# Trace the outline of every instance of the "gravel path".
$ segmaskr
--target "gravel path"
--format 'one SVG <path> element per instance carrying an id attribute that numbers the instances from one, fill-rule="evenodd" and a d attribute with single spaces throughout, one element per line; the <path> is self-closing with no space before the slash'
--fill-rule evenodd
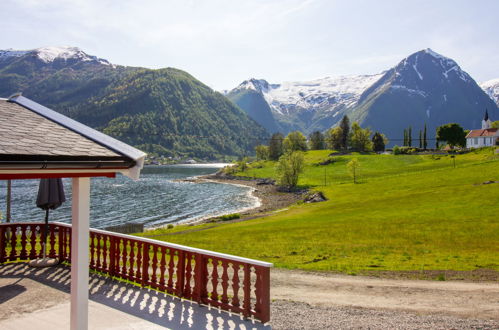
<path id="1" fill-rule="evenodd" d="M 359 308 L 357 307 L 325 307 L 313 306 L 306 303 L 283 301 L 274 301 L 272 304 L 272 329 L 285 329 L 289 330 L 294 329 L 499 329 L 499 321 L 495 320 L 472 319 L 462 318 L 444 315 L 422 315 L 414 313 L 399 311 L 391 311 Z"/>

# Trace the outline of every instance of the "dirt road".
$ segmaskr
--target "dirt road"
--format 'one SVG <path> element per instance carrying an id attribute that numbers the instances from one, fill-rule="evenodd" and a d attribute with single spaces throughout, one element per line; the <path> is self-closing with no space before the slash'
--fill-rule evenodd
<path id="1" fill-rule="evenodd" d="M 320 307 L 357 307 L 373 309 L 407 311 L 421 313 L 453 315 L 468 318 L 492 319 L 499 320 L 499 283 L 480 283 L 449 281 L 430 281 L 382 279 L 323 273 L 316 273 L 294 270 L 272 269 L 271 281 L 272 285 L 271 294 L 272 299 L 301 302 Z"/>

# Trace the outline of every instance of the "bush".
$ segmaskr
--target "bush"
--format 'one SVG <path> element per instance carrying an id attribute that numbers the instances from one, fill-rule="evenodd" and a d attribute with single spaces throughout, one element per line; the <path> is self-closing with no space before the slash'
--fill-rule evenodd
<path id="1" fill-rule="evenodd" d="M 167 229 L 171 229 L 175 227 L 174 226 L 173 224 L 168 224 L 167 227 Z"/>
<path id="2" fill-rule="evenodd" d="M 220 216 L 219 219 L 222 221 L 227 221 L 235 219 L 239 219 L 240 218 L 240 214 L 238 213 L 232 213 L 234 214 L 229 214 Z"/>
<path id="3" fill-rule="evenodd" d="M 393 153 L 394 155 L 398 155 L 401 154 L 400 147 L 396 145 L 393 147 Z"/>

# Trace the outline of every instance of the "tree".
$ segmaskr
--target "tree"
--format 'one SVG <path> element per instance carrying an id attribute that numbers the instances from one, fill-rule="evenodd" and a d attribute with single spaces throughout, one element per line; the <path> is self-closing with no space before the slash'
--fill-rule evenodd
<path id="1" fill-rule="evenodd" d="M 341 143 L 341 149 L 345 150 L 345 152 L 348 148 L 348 142 L 350 134 L 350 122 L 349 117 L 345 115 L 342 119 L 339 126 L 342 129 L 341 134 L 342 132 Z"/>
<path id="2" fill-rule="evenodd" d="M 385 150 L 385 144 L 384 140 L 383 135 L 378 132 L 376 132 L 373 136 L 372 140 L 373 150 L 373 151 L 377 152 L 381 152 Z"/>
<path id="3" fill-rule="evenodd" d="M 288 152 L 281 156 L 278 163 L 276 167 L 277 183 L 282 186 L 286 187 L 290 189 L 295 188 L 298 182 L 299 176 L 303 171 L 304 167 L 304 159 L 303 152 L 299 151 L 295 151 L 293 152 Z"/>
<path id="4" fill-rule="evenodd" d="M 408 141 L 406 142 L 408 142 L 408 146 L 411 147 L 412 145 L 412 128 L 413 127 L 409 126 L 408 131 L 408 138 L 407 136 Z"/>
<path id="5" fill-rule="evenodd" d="M 309 146 L 310 150 L 323 150 L 325 147 L 325 139 L 323 134 L 319 131 L 315 131 L 309 135 Z"/>
<path id="6" fill-rule="evenodd" d="M 327 148 L 333 150 L 338 150 L 342 149 L 342 139 L 343 133 L 342 128 L 338 126 L 339 127 L 332 128 L 327 131 L 326 136 L 326 140 Z"/>
<path id="7" fill-rule="evenodd" d="M 279 158 L 283 153 L 283 144 L 284 136 L 280 133 L 274 133 L 271 138 L 269 142 L 269 158 L 272 160 L 278 160 Z"/>
<path id="8" fill-rule="evenodd" d="M 256 156 L 257 160 L 268 160 L 269 158 L 269 147 L 264 145 L 257 145 L 255 148 Z"/>
<path id="9" fill-rule="evenodd" d="M 407 146 L 408 140 L 407 135 L 407 131 L 408 130 L 404 129 L 404 135 L 403 142 L 403 146 Z"/>
<path id="10" fill-rule="evenodd" d="M 363 152 L 372 150 L 372 143 L 370 139 L 371 132 L 368 128 L 362 129 L 358 123 L 354 122 L 352 125 L 350 137 L 350 142 L 352 149 L 361 152 Z"/>
<path id="11" fill-rule="evenodd" d="M 419 148 L 421 149 L 423 145 L 423 143 L 422 130 L 420 130 L 419 133 Z"/>
<path id="12" fill-rule="evenodd" d="M 446 141 L 448 145 L 452 147 L 459 146 L 463 147 L 466 145 L 466 141 L 465 137 L 466 135 L 463 128 L 459 124 L 455 123 L 450 123 L 448 124 L 442 125 L 437 128 L 436 134 L 437 144 L 439 140 L 440 141 Z"/>
<path id="13" fill-rule="evenodd" d="M 353 179 L 353 183 L 357 183 L 356 179 L 358 176 L 358 172 L 360 168 L 360 164 L 357 158 L 353 158 L 350 162 L 347 163 L 347 168 L 349 172 Z"/>
<path id="14" fill-rule="evenodd" d="M 499 120 L 497 121 L 495 121 L 491 123 L 491 128 L 499 128 Z"/>
<path id="15" fill-rule="evenodd" d="M 423 139 L 423 149 L 426 150 L 427 148 L 427 129 L 426 122 L 424 126 Z"/>
<path id="16" fill-rule="evenodd" d="M 294 131 L 294 132 L 289 133 L 286 137 L 283 142 L 283 147 L 286 152 L 299 151 L 306 151 L 307 149 L 307 143 L 306 138 L 302 133 L 298 131 Z"/>

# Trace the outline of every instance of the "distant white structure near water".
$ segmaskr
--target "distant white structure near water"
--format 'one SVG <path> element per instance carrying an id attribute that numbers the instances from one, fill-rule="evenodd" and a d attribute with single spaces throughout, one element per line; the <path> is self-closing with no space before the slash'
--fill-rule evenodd
<path id="1" fill-rule="evenodd" d="M 499 138 L 499 129 L 495 128 L 491 128 L 491 121 L 488 115 L 488 111 L 486 110 L 484 117 L 482 121 L 482 129 L 478 129 L 472 130 L 467 134 L 466 139 L 466 148 L 477 148 L 489 146 L 494 146 Z"/>

